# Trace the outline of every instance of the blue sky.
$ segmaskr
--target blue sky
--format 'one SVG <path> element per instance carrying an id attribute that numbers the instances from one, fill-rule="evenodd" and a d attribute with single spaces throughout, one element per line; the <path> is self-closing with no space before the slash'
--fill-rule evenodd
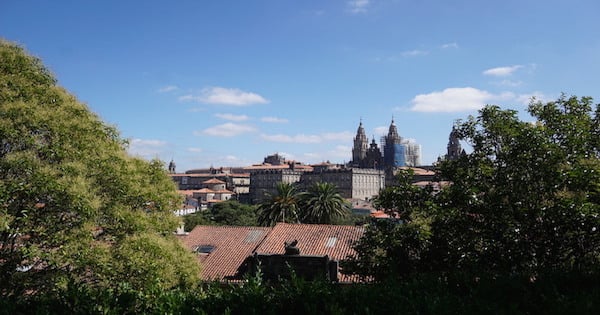
<path id="1" fill-rule="evenodd" d="M 105 121 L 116 126 L 130 142 L 130 152 L 146 158 L 175 159 L 179 171 L 208 166 L 243 166 L 262 162 L 263 157 L 276 152 L 305 163 L 346 162 L 351 159 L 352 140 L 361 118 L 368 137 L 378 138 L 386 132 L 393 116 L 400 134 L 422 145 L 422 162 L 429 164 L 445 153 L 448 135 L 455 120 L 474 114 L 486 103 L 524 111 L 532 95 L 543 100 L 556 99 L 560 94 L 599 97 L 600 49 L 600 1 L 527 1 L 442 1 L 420 0 L 289 1 L 285 0 L 255 1 L 50 1 L 0 0 L 0 37 L 19 43 L 31 53 L 41 58 L 57 77 L 61 85 L 74 94 Z"/>

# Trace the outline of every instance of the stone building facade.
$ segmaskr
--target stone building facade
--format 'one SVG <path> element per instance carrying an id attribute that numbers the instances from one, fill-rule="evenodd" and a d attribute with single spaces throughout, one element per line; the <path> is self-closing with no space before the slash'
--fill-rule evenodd
<path id="1" fill-rule="evenodd" d="M 235 193 L 237 197 L 246 195 L 249 193 L 250 181 L 250 174 L 242 169 L 240 168 L 220 168 L 218 169 L 212 168 L 200 169 L 190 170 L 185 173 L 169 173 L 169 175 L 176 184 L 180 190 L 191 190 L 200 189 L 205 187 L 204 182 L 211 179 L 217 179 L 225 182 L 226 189 Z"/>
<path id="2" fill-rule="evenodd" d="M 306 171 L 303 169 L 298 170 L 290 168 L 272 168 L 270 169 L 256 169 L 251 171 L 250 176 L 250 181 L 251 183 L 249 191 L 249 198 L 252 203 L 259 203 L 270 195 L 273 195 L 277 193 L 277 183 L 286 183 L 290 184 L 297 183 L 300 181 L 302 174 Z"/>
<path id="3" fill-rule="evenodd" d="M 302 174 L 300 183 L 305 189 L 316 182 L 321 182 L 330 183 L 336 186 L 341 196 L 345 198 L 358 199 L 370 199 L 379 194 L 380 190 L 384 188 L 385 182 L 385 174 L 382 170 L 376 169 L 338 167 L 333 167 L 328 169 L 322 169 Z"/>

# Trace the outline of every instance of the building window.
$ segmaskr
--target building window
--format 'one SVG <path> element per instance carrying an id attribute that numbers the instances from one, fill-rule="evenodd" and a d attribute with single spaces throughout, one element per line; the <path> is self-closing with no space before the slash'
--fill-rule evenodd
<path id="1" fill-rule="evenodd" d="M 208 245 L 207 244 L 203 245 L 198 245 L 193 248 L 193 250 L 195 253 L 202 254 L 209 254 L 213 252 L 215 250 L 216 246 L 212 245 Z"/>

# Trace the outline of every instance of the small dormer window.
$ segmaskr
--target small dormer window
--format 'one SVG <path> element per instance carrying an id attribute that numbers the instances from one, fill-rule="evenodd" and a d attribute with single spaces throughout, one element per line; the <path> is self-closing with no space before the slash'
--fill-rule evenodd
<path id="1" fill-rule="evenodd" d="M 216 247 L 217 246 L 211 245 L 196 245 L 193 250 L 195 253 L 202 254 L 209 254 L 213 252 Z"/>

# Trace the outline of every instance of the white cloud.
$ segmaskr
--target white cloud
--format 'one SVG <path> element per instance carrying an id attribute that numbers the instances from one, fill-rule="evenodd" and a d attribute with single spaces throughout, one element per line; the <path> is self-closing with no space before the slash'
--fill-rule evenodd
<path id="1" fill-rule="evenodd" d="M 249 119 L 250 118 L 246 115 L 236 115 L 227 113 L 223 114 L 222 113 L 218 113 L 214 116 L 225 120 L 236 121 L 245 121 Z"/>
<path id="2" fill-rule="evenodd" d="M 268 116 L 270 117 L 262 117 L 261 120 L 262 122 L 273 123 L 288 123 L 289 121 L 288 119 L 276 117 L 272 117 Z"/>
<path id="3" fill-rule="evenodd" d="M 370 3 L 370 1 L 368 0 L 352 0 L 347 2 L 350 12 L 357 14 L 358 13 L 365 13 L 367 10 Z"/>
<path id="4" fill-rule="evenodd" d="M 250 132 L 257 131 L 254 127 L 248 125 L 229 123 L 214 126 L 206 129 L 200 132 L 195 132 L 194 135 L 206 135 L 222 137 L 231 137 Z"/>
<path id="5" fill-rule="evenodd" d="M 508 76 L 512 74 L 519 69 L 523 67 L 522 65 L 514 65 L 512 66 L 498 67 L 485 70 L 483 73 L 484 75 L 495 76 Z"/>
<path id="6" fill-rule="evenodd" d="M 518 102 L 523 105 L 529 105 L 533 98 L 536 102 L 539 101 L 545 103 L 553 100 L 553 98 L 549 97 L 538 91 L 537 91 L 527 94 L 522 94 L 516 97 L 517 102 Z"/>
<path id="7" fill-rule="evenodd" d="M 388 135 L 387 134 L 389 130 L 389 126 L 378 126 L 380 127 L 375 127 L 373 130 L 375 134 L 374 136 L 376 137 L 380 137 L 386 135 Z"/>
<path id="8" fill-rule="evenodd" d="M 510 93 L 495 95 L 485 91 L 470 87 L 466 87 L 462 88 L 448 88 L 441 91 L 437 91 L 427 94 L 421 94 L 414 97 L 412 101 L 413 106 L 411 108 L 412 111 L 423 112 L 452 112 L 473 110 L 477 110 L 481 108 L 491 100 L 500 99 L 505 99 L 511 97 Z"/>
<path id="9" fill-rule="evenodd" d="M 378 62 L 397 62 L 406 58 L 410 58 L 415 57 L 428 55 L 429 51 L 425 50 L 421 50 L 415 49 L 416 50 L 411 50 L 405 51 L 392 55 L 382 56 L 378 56 L 374 58 L 373 57 L 373 61 Z"/>
<path id="10" fill-rule="evenodd" d="M 458 44 L 455 42 L 451 42 L 453 43 L 448 43 L 441 45 L 441 48 L 444 49 L 448 49 L 452 48 L 455 49 L 459 48 Z"/>
<path id="11" fill-rule="evenodd" d="M 430 52 L 427 51 L 419 50 L 413 50 L 409 51 L 405 51 L 400 54 L 404 57 L 413 57 L 426 55 Z"/>
<path id="12" fill-rule="evenodd" d="M 142 157 L 147 159 L 151 159 L 159 157 L 162 153 L 166 150 L 168 143 L 160 140 L 144 139 L 135 138 L 135 139 L 130 140 L 128 150 L 129 154 Z"/>
<path id="13" fill-rule="evenodd" d="M 295 159 L 295 155 L 287 152 L 280 152 L 276 153 L 283 157 L 287 160 L 293 160 Z"/>
<path id="14" fill-rule="evenodd" d="M 178 87 L 173 85 L 169 85 L 169 86 L 162 87 L 157 90 L 157 92 L 161 93 L 165 93 L 174 91 L 178 90 Z"/>
<path id="15" fill-rule="evenodd" d="M 237 106 L 245 106 L 255 104 L 265 104 L 270 102 L 260 95 L 252 92 L 248 92 L 235 88 L 213 87 L 208 87 L 202 89 L 199 95 L 190 94 L 179 97 L 179 101 L 194 101 L 202 103 L 213 104 Z"/>

